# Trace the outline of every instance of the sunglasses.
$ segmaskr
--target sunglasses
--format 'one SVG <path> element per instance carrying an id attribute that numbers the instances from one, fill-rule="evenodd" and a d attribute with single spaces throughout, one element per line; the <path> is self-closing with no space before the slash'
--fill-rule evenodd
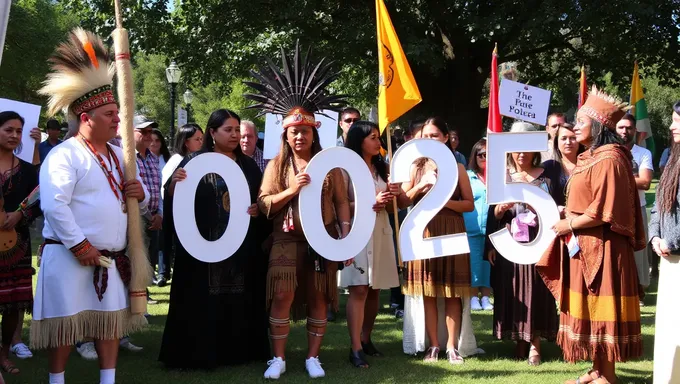
<path id="1" fill-rule="evenodd" d="M 487 157 L 487 156 L 486 152 L 478 152 L 476 156 L 481 159 L 486 159 Z"/>
<path id="2" fill-rule="evenodd" d="M 350 118 L 342 120 L 346 123 L 350 124 L 355 122 L 359 120 L 358 118 Z"/>

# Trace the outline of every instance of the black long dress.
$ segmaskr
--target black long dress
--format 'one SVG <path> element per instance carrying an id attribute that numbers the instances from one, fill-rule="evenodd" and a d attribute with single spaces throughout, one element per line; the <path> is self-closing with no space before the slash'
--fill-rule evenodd
<path id="1" fill-rule="evenodd" d="M 264 217 L 251 218 L 246 238 L 236 253 L 222 262 L 208 263 L 200 261 L 191 256 L 177 240 L 175 244 L 175 266 L 170 298 L 170 304 L 159 359 L 169 368 L 207 369 L 256 361 L 265 361 L 270 357 L 265 293 L 267 268 L 267 258 L 262 249 L 262 243 L 272 230 Z M 217 240 L 225 231 L 229 220 L 228 203 L 228 193 L 224 179 L 214 174 L 207 174 L 200 182 L 196 191 L 195 212 L 199 231 L 206 240 Z M 254 160 L 246 156 L 238 156 L 237 161 L 249 184 L 251 200 L 255 204 L 261 182 L 262 174 Z M 203 152 L 197 152 L 185 158 L 179 166 L 183 167 L 191 160 Z M 165 195 L 171 208 L 173 197 L 166 191 L 171 181 L 167 182 Z"/>

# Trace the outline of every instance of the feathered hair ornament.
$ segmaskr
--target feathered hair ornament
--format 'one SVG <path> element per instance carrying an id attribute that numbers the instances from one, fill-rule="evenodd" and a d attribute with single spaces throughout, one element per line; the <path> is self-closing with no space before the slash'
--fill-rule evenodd
<path id="1" fill-rule="evenodd" d="M 325 57 L 314 65 L 311 60 L 311 47 L 301 61 L 300 48 L 298 41 L 292 59 L 288 58 L 281 47 L 282 68 L 277 67 L 269 57 L 265 58 L 267 65 L 261 67 L 259 71 L 249 71 L 258 82 L 245 81 L 244 84 L 256 90 L 258 94 L 243 94 L 244 98 L 258 102 L 246 108 L 260 109 L 259 116 L 269 113 L 284 115 L 283 128 L 302 125 L 318 128 L 320 124 L 315 121 L 314 113 L 320 113 L 324 110 L 339 111 L 346 104 L 345 95 L 330 95 L 326 89 L 331 83 L 339 77 L 339 73 L 331 72 L 331 66 L 334 62 L 326 62 Z"/>
<path id="2" fill-rule="evenodd" d="M 52 72 L 48 74 L 43 87 L 38 92 L 42 95 L 48 96 L 48 115 L 53 116 L 64 110 L 70 121 L 82 113 L 87 112 L 100 106 L 116 102 L 112 89 L 112 83 L 115 72 L 115 67 L 110 58 L 108 49 L 100 38 L 94 34 L 81 28 L 77 28 L 69 33 L 69 39 L 58 46 L 55 52 L 49 60 Z"/>
<path id="3" fill-rule="evenodd" d="M 626 103 L 615 97 L 605 93 L 593 85 L 586 101 L 579 111 L 596 120 L 609 129 L 615 129 L 616 125 L 631 107 Z"/>

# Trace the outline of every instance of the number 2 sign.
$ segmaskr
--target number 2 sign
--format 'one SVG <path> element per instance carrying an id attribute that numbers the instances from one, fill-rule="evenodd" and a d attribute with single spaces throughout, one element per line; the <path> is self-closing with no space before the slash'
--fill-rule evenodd
<path id="1" fill-rule="evenodd" d="M 312 182 L 300 191 L 300 219 L 306 238 L 313 249 L 328 260 L 342 261 L 352 258 L 364 248 L 372 235 L 376 217 L 372 207 L 375 202 L 375 191 L 372 177 L 363 160 L 353 151 L 340 146 L 323 150 L 311 160 L 306 169 Z M 203 154 L 190 161 L 186 167 L 187 179 L 176 185 L 173 205 L 175 229 L 182 244 L 193 257 L 206 262 L 222 261 L 236 252 L 245 239 L 250 219 L 246 212 L 250 203 L 248 186 L 244 176 L 234 161 L 225 156 L 217 154 Z M 437 181 L 431 189 L 414 207 L 403 222 L 400 235 L 402 261 L 409 261 L 469 253 L 467 235 L 462 233 L 423 239 L 423 234 L 427 225 L 452 196 L 459 179 L 457 163 L 450 149 L 439 141 L 428 139 L 415 139 L 400 147 L 391 162 L 391 182 L 409 182 L 411 165 L 418 159 L 425 157 L 432 159 L 438 167 Z M 487 198 L 489 205 L 507 202 L 523 202 L 531 205 L 536 212 L 539 222 L 539 235 L 529 244 L 518 244 L 505 229 L 489 235 L 498 252 L 510 261 L 521 264 L 535 264 L 554 237 L 549 228 L 560 219 L 557 207 L 549 194 L 538 187 L 523 183 L 506 183 L 506 158 L 507 152 L 529 152 L 546 150 L 547 132 L 529 132 L 525 133 L 489 133 L 487 148 Z M 352 229 L 345 239 L 333 239 L 327 234 L 322 220 L 320 194 L 325 175 L 334 168 L 343 168 L 353 181 L 355 200 L 355 214 Z M 196 188 L 200 179 L 208 173 L 217 173 L 226 181 L 230 196 L 230 221 L 223 236 L 215 241 L 207 241 L 201 236 L 196 227 L 194 204 Z"/>

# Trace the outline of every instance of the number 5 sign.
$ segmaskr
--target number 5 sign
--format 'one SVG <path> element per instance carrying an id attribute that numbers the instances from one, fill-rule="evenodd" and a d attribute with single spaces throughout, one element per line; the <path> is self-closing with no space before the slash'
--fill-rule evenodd
<path id="1" fill-rule="evenodd" d="M 560 220 L 559 211 L 552 197 L 545 191 L 537 186 L 525 183 L 517 183 L 507 182 L 506 173 L 507 154 L 514 152 L 538 152 L 547 150 L 548 136 L 547 132 L 493 133 L 489 132 L 487 138 L 487 203 L 491 205 L 516 202 L 528 204 L 533 208 L 538 218 L 538 234 L 534 240 L 523 245 L 514 240 L 507 229 L 503 229 L 497 232 L 488 235 L 497 252 L 510 261 L 519 264 L 533 264 L 537 262 L 555 237 L 554 232 L 550 228 Z"/>

